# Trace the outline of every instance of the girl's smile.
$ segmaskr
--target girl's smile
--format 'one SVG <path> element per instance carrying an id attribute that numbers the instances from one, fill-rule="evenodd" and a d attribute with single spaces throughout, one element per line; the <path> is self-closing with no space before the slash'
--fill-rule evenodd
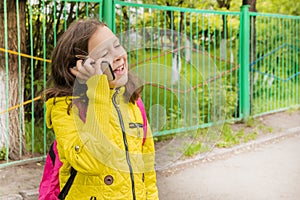
<path id="1" fill-rule="evenodd" d="M 115 75 L 124 75 L 126 73 L 125 70 L 125 66 L 123 63 L 122 65 L 113 70 Z"/>

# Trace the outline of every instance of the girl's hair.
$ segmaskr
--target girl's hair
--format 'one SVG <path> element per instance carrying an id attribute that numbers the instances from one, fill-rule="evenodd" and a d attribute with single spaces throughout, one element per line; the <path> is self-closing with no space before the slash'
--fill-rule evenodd
<path id="1" fill-rule="evenodd" d="M 52 97 L 71 96 L 80 96 L 83 101 L 86 102 L 88 101 L 86 94 L 87 87 L 86 84 L 80 84 L 76 81 L 76 77 L 70 72 L 69 68 L 76 66 L 76 61 L 79 59 L 75 56 L 84 54 L 88 55 L 88 42 L 91 37 L 97 30 L 100 27 L 106 26 L 104 23 L 96 19 L 86 19 L 84 20 L 78 20 L 70 25 L 70 26 L 61 36 L 57 42 L 56 46 L 52 53 L 51 75 L 50 79 L 51 81 L 52 87 L 46 90 L 44 94 L 44 99 L 46 100 Z M 139 87 L 137 79 L 129 72 L 128 81 L 125 86 L 125 91 L 124 96 L 126 101 L 134 103 L 140 95 L 143 87 Z"/>

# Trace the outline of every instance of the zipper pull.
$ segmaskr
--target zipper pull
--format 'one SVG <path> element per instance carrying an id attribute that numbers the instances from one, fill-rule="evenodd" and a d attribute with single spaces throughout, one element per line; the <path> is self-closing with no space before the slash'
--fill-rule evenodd
<path id="1" fill-rule="evenodd" d="M 117 93 L 118 95 L 120 91 L 120 87 L 118 87 L 115 89 Z"/>
<path id="2" fill-rule="evenodd" d="M 139 139 L 141 136 L 140 132 L 140 128 L 137 124 L 138 136 Z"/>

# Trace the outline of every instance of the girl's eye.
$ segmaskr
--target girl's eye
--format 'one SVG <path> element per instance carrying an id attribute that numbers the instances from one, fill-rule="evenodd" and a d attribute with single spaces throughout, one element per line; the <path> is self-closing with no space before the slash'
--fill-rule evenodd
<path id="1" fill-rule="evenodd" d="M 116 44 L 115 47 L 116 48 L 120 47 L 121 45 L 120 44 Z"/>
<path id="2" fill-rule="evenodd" d="M 105 53 L 101 56 L 102 58 L 108 55 L 108 52 Z"/>

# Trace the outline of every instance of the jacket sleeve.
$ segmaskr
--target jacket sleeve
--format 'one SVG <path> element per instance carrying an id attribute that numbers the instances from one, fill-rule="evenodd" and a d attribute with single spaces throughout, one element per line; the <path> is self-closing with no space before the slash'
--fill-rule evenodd
<path id="1" fill-rule="evenodd" d="M 114 154 L 114 150 L 110 144 L 109 139 L 110 130 L 109 129 L 109 115 L 106 113 L 110 113 L 110 92 L 106 76 L 102 75 L 96 75 L 87 80 L 88 89 L 87 94 L 89 101 L 86 117 L 86 123 L 82 122 L 78 115 L 78 109 L 77 111 L 74 105 L 69 116 L 67 113 L 68 102 L 64 101 L 60 101 L 56 102 L 51 111 L 51 118 L 52 126 L 54 130 L 60 151 L 63 155 L 61 157 L 66 159 L 70 164 L 73 167 L 80 173 L 91 175 L 99 175 L 104 163 L 111 159 L 111 155 L 118 156 L 118 152 Z"/>
<path id="2" fill-rule="evenodd" d="M 145 165 L 144 180 L 146 188 L 147 194 L 147 200 L 155 200 L 159 199 L 158 194 L 158 190 L 156 184 L 156 173 L 154 168 L 155 160 L 155 153 L 154 142 L 151 129 L 148 123 L 147 135 L 147 139 L 146 137 L 145 143 L 143 147 L 143 152 Z"/>

